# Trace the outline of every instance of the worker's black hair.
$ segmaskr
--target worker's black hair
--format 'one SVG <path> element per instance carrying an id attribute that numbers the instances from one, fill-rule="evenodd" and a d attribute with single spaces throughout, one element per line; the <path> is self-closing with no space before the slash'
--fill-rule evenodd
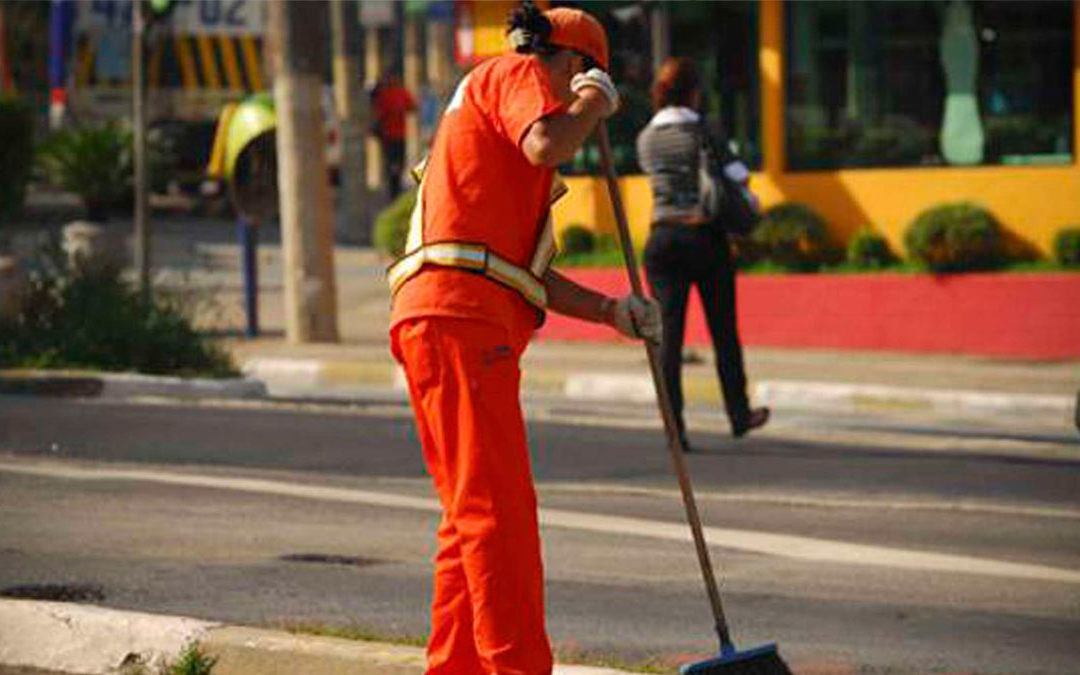
<path id="1" fill-rule="evenodd" d="M 532 0 L 523 0 L 520 5 L 512 10 L 509 15 L 507 33 L 516 52 L 524 54 L 537 54 L 543 56 L 551 56 L 561 49 L 549 42 L 553 27 L 551 23 L 537 7 Z"/>

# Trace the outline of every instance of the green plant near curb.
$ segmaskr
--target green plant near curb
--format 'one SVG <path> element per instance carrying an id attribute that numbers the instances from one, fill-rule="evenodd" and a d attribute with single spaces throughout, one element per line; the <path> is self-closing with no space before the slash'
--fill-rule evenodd
<path id="1" fill-rule="evenodd" d="M 403 254 L 406 243 L 410 218 L 417 198 L 417 189 L 412 189 L 403 192 L 392 202 L 377 215 L 374 225 L 373 242 L 376 248 L 391 257 L 396 258 Z"/>
<path id="2" fill-rule="evenodd" d="M 597 238 L 595 234 L 591 229 L 579 224 L 573 224 L 566 227 L 561 233 L 559 251 L 560 255 L 565 255 L 586 254 L 591 252 L 596 249 Z"/>
<path id="3" fill-rule="evenodd" d="M 890 248 L 887 240 L 870 225 L 857 231 L 849 240 L 846 251 L 846 259 L 847 263 L 858 269 L 881 269 L 889 267 L 897 262 L 897 258 Z"/>
<path id="4" fill-rule="evenodd" d="M 939 205 L 923 211 L 912 222 L 905 235 L 905 244 L 909 257 L 935 272 L 957 272 L 995 269 L 1004 263 L 1003 237 L 1000 225 L 991 212 L 977 205 L 966 202 L 958 202 Z"/>
<path id="5" fill-rule="evenodd" d="M 769 262 L 792 271 L 811 271 L 817 269 L 828 260 L 830 254 L 828 245 L 826 221 L 807 205 L 791 202 L 776 205 L 764 212 L 759 224 L 750 236 L 745 250 L 747 262 Z"/>
<path id="6" fill-rule="evenodd" d="M 37 170 L 43 180 L 52 185 L 79 194 L 91 220 L 106 220 L 112 211 L 128 211 L 133 203 L 133 134 L 115 121 L 81 126 L 57 132 L 45 140 L 37 150 Z M 147 157 L 149 181 L 153 188 L 163 188 L 174 150 L 160 134 L 150 133 L 147 139 Z"/>
<path id="7" fill-rule="evenodd" d="M 107 217 L 108 210 L 117 206 L 130 194 L 132 161 L 131 154 L 131 134 L 123 130 L 115 122 L 96 125 L 91 125 L 58 132 L 46 140 L 38 150 L 38 167 L 43 178 L 49 183 L 80 195 L 93 221 Z"/>
<path id="8" fill-rule="evenodd" d="M 187 648 L 177 661 L 169 666 L 164 670 L 163 675 L 210 675 L 217 660 L 204 654 L 195 644 Z"/>
<path id="9" fill-rule="evenodd" d="M 178 298 L 159 294 L 147 298 L 115 272 L 69 270 L 58 245 L 54 243 L 51 249 L 39 255 L 30 273 L 27 287 L 15 317 L 0 320 L 0 367 L 55 368 L 87 368 L 111 371 L 134 371 L 148 374 L 225 377 L 237 375 L 229 355 L 195 330 Z"/>
<path id="10" fill-rule="evenodd" d="M 26 188 L 30 178 L 33 164 L 33 117 L 29 106 L 17 99 L 0 97 L 0 223 L 18 214 L 24 201 Z"/>
<path id="11" fill-rule="evenodd" d="M 610 233 L 595 235 L 592 249 L 586 252 L 573 252 L 561 251 L 553 263 L 558 267 L 621 267 L 624 263 L 623 253 L 615 236 Z"/>
<path id="12" fill-rule="evenodd" d="M 1080 227 L 1067 227 L 1058 231 L 1054 239 L 1053 246 L 1055 261 L 1063 267 L 1080 267 Z"/>
<path id="13" fill-rule="evenodd" d="M 205 654 L 197 644 L 189 644 L 176 660 L 162 664 L 156 669 L 156 675 L 211 675 L 218 659 Z M 138 661 L 120 667 L 119 675 L 150 675 L 150 672 L 145 664 Z"/>

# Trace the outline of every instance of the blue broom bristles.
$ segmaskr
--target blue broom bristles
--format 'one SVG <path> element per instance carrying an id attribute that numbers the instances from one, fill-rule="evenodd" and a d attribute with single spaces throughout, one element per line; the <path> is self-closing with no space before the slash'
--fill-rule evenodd
<path id="1" fill-rule="evenodd" d="M 739 652 L 731 643 L 725 643 L 717 657 L 702 661 L 683 665 L 680 669 L 680 675 L 790 675 L 791 672 L 778 654 L 776 644 L 772 643 Z"/>

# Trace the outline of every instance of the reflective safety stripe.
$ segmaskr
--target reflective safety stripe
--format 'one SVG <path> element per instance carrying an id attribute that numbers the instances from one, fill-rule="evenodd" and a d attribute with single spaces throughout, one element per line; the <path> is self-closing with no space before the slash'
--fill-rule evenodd
<path id="1" fill-rule="evenodd" d="M 546 289 L 541 281 L 529 271 L 506 260 L 479 244 L 444 242 L 424 245 L 395 262 L 388 270 L 388 280 L 394 295 L 405 281 L 420 271 L 424 265 L 433 265 L 462 268 L 478 272 L 517 291 L 529 302 L 540 309 L 545 309 L 547 302 Z"/>
<path id="2" fill-rule="evenodd" d="M 554 176 L 549 199 L 549 213 L 528 267 L 521 267 L 500 256 L 481 243 L 463 242 L 439 242 L 425 243 L 423 239 L 423 176 L 427 161 L 426 157 L 412 169 L 412 175 L 420 184 L 416 204 L 412 210 L 406 242 L 406 253 L 388 268 L 387 275 L 392 294 L 396 294 L 402 284 L 421 270 L 425 264 L 462 268 L 478 272 L 517 291 L 529 302 L 541 310 L 547 306 L 547 293 L 542 281 L 557 252 L 550 206 L 568 192 L 568 187 L 558 174 Z"/>

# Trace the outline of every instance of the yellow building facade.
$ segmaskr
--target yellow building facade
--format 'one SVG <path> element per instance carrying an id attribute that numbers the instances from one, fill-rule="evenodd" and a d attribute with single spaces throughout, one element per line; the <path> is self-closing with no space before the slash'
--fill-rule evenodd
<path id="1" fill-rule="evenodd" d="M 1080 2 L 1070 1 L 1072 67 L 1070 93 L 1062 92 L 1071 107 L 1071 138 L 1063 159 L 1047 165 L 920 166 L 818 170 L 793 170 L 788 159 L 788 132 L 785 115 L 785 66 L 791 41 L 785 34 L 785 1 L 761 0 L 758 9 L 758 64 L 761 148 L 759 169 L 753 172 L 751 185 L 766 208 L 788 200 L 810 205 L 828 221 L 832 238 L 842 244 L 857 229 L 871 225 L 887 237 L 895 251 L 903 251 L 903 237 L 909 223 L 922 210 L 946 202 L 971 201 L 991 210 L 1008 231 L 1043 255 L 1050 255 L 1055 232 L 1067 226 L 1080 226 L 1080 127 Z M 613 216 L 603 181 L 593 176 L 573 176 L 568 179 L 572 192 L 556 207 L 555 217 L 558 228 L 581 223 L 603 233 L 614 230 Z M 651 207 L 650 189 L 644 175 L 625 175 L 620 182 L 632 230 L 640 246 L 648 230 Z"/>

